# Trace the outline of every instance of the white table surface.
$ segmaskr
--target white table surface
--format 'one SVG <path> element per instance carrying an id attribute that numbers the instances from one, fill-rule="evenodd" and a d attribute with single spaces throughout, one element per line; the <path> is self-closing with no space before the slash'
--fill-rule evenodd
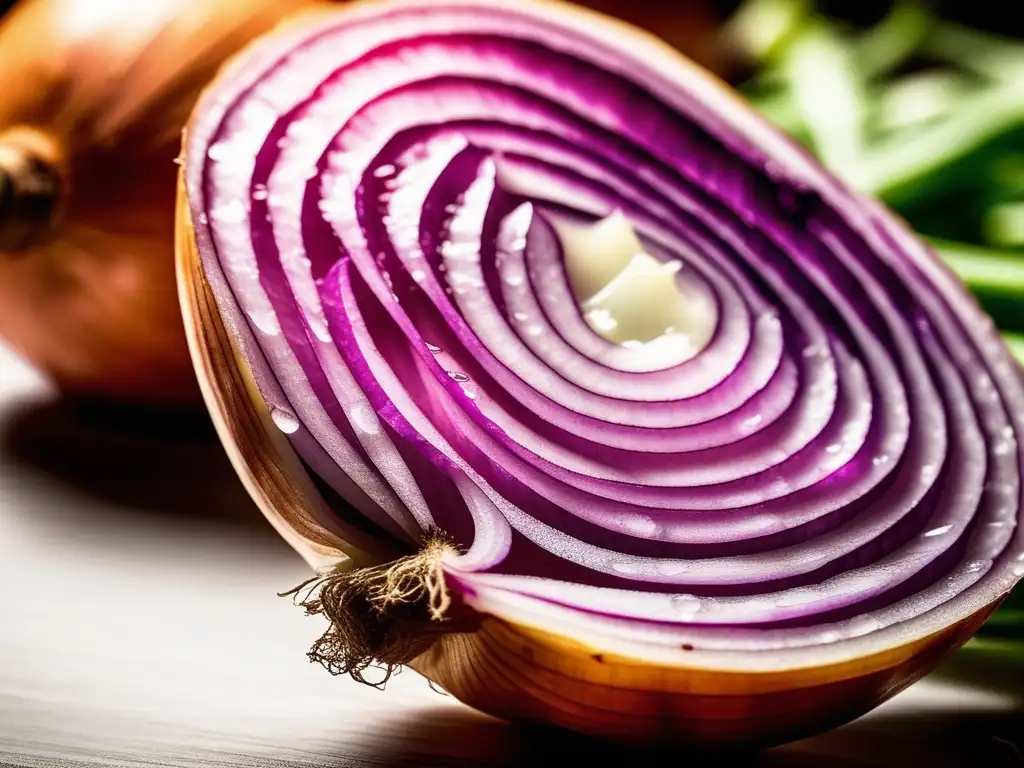
<path id="1" fill-rule="evenodd" d="M 183 422 L 132 429 L 131 419 L 109 414 L 82 419 L 68 414 L 39 375 L 0 345 L 0 766 L 69 766 L 399 766 L 680 765 L 677 754 L 618 752 L 577 739 L 527 732 L 483 716 L 434 691 L 412 671 L 400 675 L 382 692 L 335 677 L 307 661 L 304 652 L 323 626 L 275 594 L 306 578 L 306 568 L 253 509 L 206 425 L 191 428 Z M 1024 766 L 1024 653 L 995 655 L 970 646 L 937 673 L 863 719 L 837 731 L 752 758 L 758 766 Z"/>

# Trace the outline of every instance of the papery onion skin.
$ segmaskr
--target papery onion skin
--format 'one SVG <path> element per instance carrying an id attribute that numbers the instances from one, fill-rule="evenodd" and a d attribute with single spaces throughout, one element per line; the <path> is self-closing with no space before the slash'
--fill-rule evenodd
<path id="1" fill-rule="evenodd" d="M 23 225 L 0 218 L 0 336 L 55 381 L 66 395 L 164 405 L 201 406 L 182 327 L 174 279 L 173 231 L 176 166 L 181 130 L 199 95 L 226 58 L 287 15 L 314 3 L 310 0 L 158 0 L 138 4 L 119 0 L 21 0 L 0 22 L 0 177 L 13 166 L 4 160 L 20 154 L 43 163 L 58 181 L 51 215 Z"/>
<path id="2" fill-rule="evenodd" d="M 364 3 L 253 47 L 216 82 L 191 121 L 179 208 L 179 278 L 189 340 L 208 404 L 238 472 L 267 516 L 315 568 L 348 556 L 358 563 L 383 561 L 436 525 L 457 535 L 467 554 L 445 563 L 449 591 L 482 619 L 476 632 L 445 636 L 411 665 L 472 706 L 509 719 L 542 722 L 623 740 L 766 744 L 795 739 L 855 718 L 921 677 L 976 630 L 1024 573 L 1020 512 L 1023 377 L 993 327 L 959 283 L 889 213 L 844 188 L 719 85 L 650 37 L 561 3 L 456 1 Z M 816 382 L 817 411 L 782 408 L 776 431 L 749 438 L 763 452 L 789 445 L 759 492 L 763 469 L 724 426 L 698 435 L 671 399 L 615 412 L 604 447 L 598 422 L 610 408 L 590 391 L 554 405 L 486 362 L 501 350 L 451 330 L 467 320 L 437 296 L 444 323 L 435 321 L 394 255 L 417 240 L 371 233 L 395 223 L 368 205 L 392 158 L 359 148 L 391 138 L 387 125 L 410 121 L 427 131 L 462 132 L 470 151 L 514 134 L 517 151 L 575 160 L 569 170 L 597 175 L 628 156 L 641 203 L 628 213 L 651 243 L 705 211 L 721 228 L 685 259 L 735 277 L 758 354 L 728 363 L 751 374 L 779 360 L 761 398 L 764 409 Z M 341 428 L 362 428 L 367 446 L 386 433 L 416 470 L 414 484 L 398 482 L 402 463 L 331 464 L 324 448 L 339 452 Z M 454 173 L 453 215 L 466 210 L 473 182 L 489 190 L 495 176 L 460 144 L 446 161 L 477 169 Z M 328 328 L 316 328 L 306 262 L 280 258 L 298 245 L 315 262 Z M 433 231 L 430 204 L 412 211 L 420 243 L 446 246 L 469 230 Z M 469 122 L 453 127 L 451 107 L 477 108 L 484 92 L 492 134 Z M 481 387 L 465 400 L 431 367 L 425 346 L 454 370 L 453 381 Z M 367 484 L 347 499 L 378 527 L 368 527 L 336 498 L 345 481 L 338 469 Z M 725 354 L 744 328 L 732 322 L 694 360 Z M 335 91 L 316 90 L 334 68 L 375 73 Z M 724 383 L 705 404 L 711 411 L 750 384 L 744 375 Z M 427 102 L 415 102 L 417 82 L 460 63 L 466 71 L 426 85 Z M 694 379 L 643 374 L 639 385 L 686 388 Z M 492 405 L 531 402 L 555 416 L 518 411 L 510 421 Z M 801 445 L 791 433 L 823 408 L 827 416 Z M 697 149 L 660 165 L 651 161 L 686 139 Z M 348 404 L 325 421 L 313 412 L 334 396 Z M 534 130 L 553 119 L 570 141 L 530 133 Z M 671 208 L 672 191 L 694 195 L 695 208 Z M 511 438 L 521 419 L 545 439 Z M 446 476 L 459 482 L 464 505 L 444 493 Z M 309 376 L 325 376 L 332 387 L 313 397 Z M 638 425 L 662 407 L 667 428 Z M 581 137 L 600 134 L 602 144 L 591 158 Z M 382 202 L 415 187 L 398 179 Z M 300 373 L 286 355 L 312 352 Z M 557 465 L 560 460 L 595 467 L 595 475 Z M 666 220 L 644 219 L 659 205 L 673 212 Z M 461 415 L 487 413 L 482 432 Z M 689 466 L 708 456 L 705 483 Z M 811 279 L 827 266 L 846 280 Z M 577 105 L 572 115 L 536 95 Z M 281 69 L 287 89 L 262 82 Z M 418 60 L 417 41 L 441 50 Z M 371 351 L 405 376 L 393 380 Z M 543 376 L 538 359 L 519 376 Z M 366 501 L 402 492 L 403 503 Z M 423 384 L 411 406 L 403 387 Z M 411 514 L 416 490 L 430 501 Z M 360 254 L 371 236 L 381 255 Z M 873 539 L 864 533 L 895 514 Z M 407 162 L 420 172 L 427 150 Z M 732 285 L 722 279 L 721 313 Z M 516 396 L 502 400 L 500 377 Z M 824 328 L 828 351 L 812 339 Z M 308 96 L 310 112 L 290 110 Z M 713 375 L 695 362 L 692 377 Z M 438 406 L 425 421 L 415 409 Z M 345 125 L 346 108 L 361 118 Z"/>

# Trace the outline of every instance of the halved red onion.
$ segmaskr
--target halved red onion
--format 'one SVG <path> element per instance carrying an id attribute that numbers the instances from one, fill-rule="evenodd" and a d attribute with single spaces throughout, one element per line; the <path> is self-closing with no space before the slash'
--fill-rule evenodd
<path id="1" fill-rule="evenodd" d="M 547 641 L 548 656 L 514 643 L 421 663 L 458 696 L 492 712 L 618 735 L 679 733 L 709 740 L 788 735 L 857 715 L 922 674 L 968 635 L 1024 574 L 1024 538 L 1020 524 L 1024 379 L 994 328 L 957 280 L 888 212 L 844 187 L 716 83 L 650 39 L 602 18 L 561 5 L 479 0 L 361 3 L 263 41 L 219 78 L 189 128 L 185 182 L 202 272 L 263 404 L 319 489 L 317 523 L 355 551 L 385 540 L 412 549 L 434 528 L 445 532 L 462 550 L 443 565 L 447 589 L 463 606 Z M 580 301 L 612 283 L 618 241 L 640 243 L 650 276 L 662 268 L 690 327 L 665 329 L 668 339 L 611 340 Z M 627 277 L 613 305 L 649 325 L 659 306 Z M 541 672 L 527 680 L 494 671 L 503 652 Z M 615 704 L 639 679 L 660 704 Z M 817 694 L 779 712 L 778 695 L 821 688 Z M 608 653 L 634 670 L 623 678 L 606 671 Z"/>

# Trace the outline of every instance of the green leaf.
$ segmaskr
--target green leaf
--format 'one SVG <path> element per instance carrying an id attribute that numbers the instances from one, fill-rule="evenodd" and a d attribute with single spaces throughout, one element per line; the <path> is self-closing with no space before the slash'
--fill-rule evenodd
<path id="1" fill-rule="evenodd" d="M 863 83 L 857 72 L 852 51 L 830 26 L 818 19 L 805 24 L 791 42 L 782 56 L 780 64 L 794 103 L 810 136 L 812 148 L 827 166 L 853 184 L 858 185 L 864 151 L 865 104 L 866 98 Z"/>
<path id="2" fill-rule="evenodd" d="M 954 72 L 942 71 L 928 71 L 901 78 L 882 90 L 873 105 L 876 119 L 875 124 L 880 131 L 891 132 L 901 130 L 920 130 L 921 126 L 949 116 L 972 90 L 972 84 L 966 76 Z"/>
<path id="3" fill-rule="evenodd" d="M 1024 335 L 1009 332 L 1005 332 L 1003 336 L 1011 351 L 1020 363 L 1024 366 Z"/>
<path id="4" fill-rule="evenodd" d="M 943 259 L 970 287 L 997 290 L 1024 300 L 1024 254 L 1007 251 L 1000 251 L 970 244 L 957 243 L 930 238 L 930 242 Z"/>
<path id="5" fill-rule="evenodd" d="M 937 26 L 924 38 L 921 51 L 995 81 L 1010 82 L 1018 81 L 1024 74 L 1024 46 L 1015 40 L 986 32 L 971 29 L 947 22 Z"/>
<path id="6" fill-rule="evenodd" d="M 762 64 L 776 54 L 785 46 L 790 36 L 809 14 L 811 9 L 809 0 L 747 0 L 727 21 L 723 30 L 723 39 L 727 46 L 743 55 L 754 64 Z"/>
<path id="7" fill-rule="evenodd" d="M 1003 135 L 1024 128 L 1024 77 L 1019 81 L 987 88 L 960 103 L 957 109 L 949 118 L 923 130 L 902 134 L 874 149 L 865 158 L 865 167 L 859 178 L 861 190 L 883 198 L 892 206 L 914 196 L 916 187 L 922 180 L 946 166 L 962 159 Z"/>
<path id="8" fill-rule="evenodd" d="M 936 22 L 933 15 L 923 4 L 916 2 L 901 2 L 894 5 L 888 15 L 860 37 L 854 48 L 856 63 L 861 78 L 868 79 L 886 74 L 910 58 L 919 47 Z"/>
<path id="9" fill-rule="evenodd" d="M 1024 304 L 1024 259 L 1021 254 L 985 248 L 981 246 L 930 239 L 932 245 L 946 264 L 961 278 L 1002 331 L 1024 332 L 1024 314 L 1019 310 Z"/>
<path id="10" fill-rule="evenodd" d="M 987 212 L 983 224 L 985 239 L 994 246 L 1019 246 L 1024 245 L 1024 201 L 1014 201 L 999 204 L 991 207 Z"/>

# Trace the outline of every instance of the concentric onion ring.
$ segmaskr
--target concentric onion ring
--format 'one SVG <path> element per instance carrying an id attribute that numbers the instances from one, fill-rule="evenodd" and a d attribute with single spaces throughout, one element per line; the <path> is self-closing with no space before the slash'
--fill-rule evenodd
<path id="1" fill-rule="evenodd" d="M 415 545 L 427 530 L 439 527 L 464 548 L 444 566 L 448 588 L 476 611 L 652 663 L 759 672 L 843 662 L 922 640 L 990 608 L 1024 575 L 1024 537 L 1020 524 L 1024 379 L 990 322 L 959 283 L 888 212 L 848 190 L 721 89 L 642 36 L 560 6 L 445 0 L 366 4 L 264 42 L 221 77 L 196 114 L 187 139 L 186 185 L 203 273 L 273 419 L 321 488 L 329 510 L 317 523 L 357 548 L 376 539 Z M 700 349 L 652 357 L 602 338 L 584 320 L 567 278 L 559 221 L 591 224 L 614 214 L 626 217 L 646 251 L 665 264 L 681 263 L 677 286 L 703 298 L 715 324 Z"/>

